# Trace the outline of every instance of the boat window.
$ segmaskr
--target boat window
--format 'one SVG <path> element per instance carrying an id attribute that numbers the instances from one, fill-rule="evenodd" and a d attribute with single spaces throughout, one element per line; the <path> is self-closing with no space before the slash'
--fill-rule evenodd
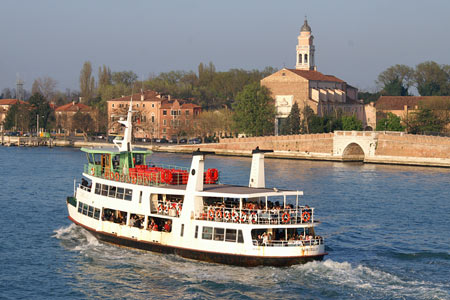
<path id="1" fill-rule="evenodd" d="M 132 190 L 130 189 L 125 189 L 125 195 L 124 199 L 130 201 L 132 200 Z"/>
<path id="2" fill-rule="evenodd" d="M 211 227 L 203 227 L 202 235 L 202 239 L 206 239 L 211 240 L 212 238 L 212 234 L 213 228 Z"/>
<path id="3" fill-rule="evenodd" d="M 236 242 L 236 229 L 226 229 L 225 241 L 230 242 Z"/>
<path id="4" fill-rule="evenodd" d="M 108 196 L 111 197 L 116 197 L 116 187 L 114 186 L 109 186 L 109 192 Z"/>
<path id="5" fill-rule="evenodd" d="M 119 168 L 120 162 L 120 156 L 118 153 L 116 156 L 115 154 L 112 158 L 113 169 L 116 170 L 120 169 Z"/>
<path id="6" fill-rule="evenodd" d="M 238 243 L 244 243 L 243 235 L 242 230 L 238 230 Z"/>
<path id="7" fill-rule="evenodd" d="M 124 196 L 124 188 L 118 187 L 117 190 L 116 198 L 121 199 L 123 200 Z"/>
<path id="8" fill-rule="evenodd" d="M 107 196 L 108 192 L 108 185 L 104 185 L 103 183 L 102 188 L 102 194 L 103 196 Z"/>
<path id="9" fill-rule="evenodd" d="M 83 204 L 83 209 L 82 213 L 85 215 L 87 215 L 88 204 L 87 206 L 87 204 Z"/>
<path id="10" fill-rule="evenodd" d="M 219 241 L 223 241 L 224 239 L 224 229 L 222 228 L 214 228 L 214 240 Z"/>
<path id="11" fill-rule="evenodd" d="M 95 193 L 100 195 L 101 191 L 101 184 L 97 183 L 96 182 L 95 189 Z"/>
<path id="12" fill-rule="evenodd" d="M 184 233 L 184 223 L 183 225 L 182 223 L 181 228 L 180 236 L 183 237 Z"/>
<path id="13" fill-rule="evenodd" d="M 100 213 L 100 209 L 96 208 L 95 207 L 94 215 L 94 219 L 99 220 Z"/>
<path id="14" fill-rule="evenodd" d="M 139 203 L 142 203 L 142 199 L 143 191 L 140 191 L 139 199 Z"/>
<path id="15" fill-rule="evenodd" d="M 96 165 L 100 165 L 101 163 L 101 155 L 100 153 L 96 153 L 95 155 L 94 153 L 94 160 Z"/>
<path id="16" fill-rule="evenodd" d="M 82 211 L 83 203 L 82 202 L 78 202 L 78 213 L 81 213 Z"/>
<path id="17" fill-rule="evenodd" d="M 93 212 L 94 208 L 91 206 L 89 206 L 88 209 L 88 214 L 86 214 L 90 217 L 93 217 Z"/>
<path id="18" fill-rule="evenodd" d="M 88 153 L 86 153 L 87 159 L 90 164 L 93 164 L 94 162 L 91 155 Z"/>
<path id="19" fill-rule="evenodd" d="M 195 236 L 194 236 L 197 240 L 198 236 L 198 226 L 199 228 L 198 224 L 195 228 Z"/>
<path id="20" fill-rule="evenodd" d="M 143 165 L 145 163 L 144 160 L 144 155 L 141 153 L 134 153 L 133 155 L 134 159 L 134 163 L 135 167 L 137 165 Z"/>

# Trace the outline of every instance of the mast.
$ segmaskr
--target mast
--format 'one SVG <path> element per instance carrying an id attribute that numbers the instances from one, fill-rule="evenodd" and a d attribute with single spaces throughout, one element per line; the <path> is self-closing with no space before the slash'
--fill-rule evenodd
<path id="1" fill-rule="evenodd" d="M 125 126 L 124 135 L 122 140 L 115 139 L 113 140 L 114 144 L 118 147 L 119 151 L 126 151 L 131 152 L 132 150 L 131 139 L 132 141 L 132 98 L 131 98 L 128 112 L 126 121 L 120 120 L 118 122 L 123 125 Z"/>

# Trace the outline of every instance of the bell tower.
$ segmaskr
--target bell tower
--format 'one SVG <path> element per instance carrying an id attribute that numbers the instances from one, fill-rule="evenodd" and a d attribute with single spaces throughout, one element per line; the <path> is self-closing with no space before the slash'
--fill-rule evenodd
<path id="1" fill-rule="evenodd" d="M 316 70 L 315 62 L 315 58 L 314 51 L 315 53 L 315 48 L 313 44 L 313 40 L 314 38 L 311 33 L 311 28 L 308 24 L 306 17 L 303 25 L 301 28 L 300 34 L 298 37 L 298 44 L 296 47 L 297 58 L 296 59 L 296 69 L 303 70 Z"/>

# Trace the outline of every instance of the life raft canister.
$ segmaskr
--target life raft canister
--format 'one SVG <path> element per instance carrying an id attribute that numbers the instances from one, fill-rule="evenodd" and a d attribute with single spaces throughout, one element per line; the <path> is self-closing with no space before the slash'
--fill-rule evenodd
<path id="1" fill-rule="evenodd" d="M 290 217 L 291 218 L 289 213 L 287 212 L 285 212 L 282 216 L 282 221 L 283 223 L 287 223 L 290 221 Z"/>
<path id="2" fill-rule="evenodd" d="M 308 211 L 304 211 L 302 214 L 302 218 L 303 222 L 308 222 L 310 220 L 311 216 L 311 215 Z"/>

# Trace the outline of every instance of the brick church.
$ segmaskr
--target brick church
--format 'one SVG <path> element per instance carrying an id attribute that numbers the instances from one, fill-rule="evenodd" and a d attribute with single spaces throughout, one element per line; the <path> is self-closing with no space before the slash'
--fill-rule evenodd
<path id="1" fill-rule="evenodd" d="M 365 124 L 365 118 L 364 105 L 362 101 L 358 100 L 358 89 L 349 85 L 344 81 L 332 75 L 326 75 L 318 71 L 315 62 L 315 47 L 313 42 L 314 38 L 310 27 L 306 19 L 301 29 L 296 48 L 296 64 L 295 69 L 290 69 L 284 68 L 266 77 L 261 80 L 261 85 L 267 87 L 271 92 L 272 96 L 275 100 L 276 112 L 275 132 L 278 136 L 278 129 L 283 119 L 287 118 L 291 110 L 292 105 L 296 102 L 301 112 L 305 106 L 311 107 L 318 116 L 323 116 L 334 113 L 338 108 L 346 115 L 354 115 Z"/>

